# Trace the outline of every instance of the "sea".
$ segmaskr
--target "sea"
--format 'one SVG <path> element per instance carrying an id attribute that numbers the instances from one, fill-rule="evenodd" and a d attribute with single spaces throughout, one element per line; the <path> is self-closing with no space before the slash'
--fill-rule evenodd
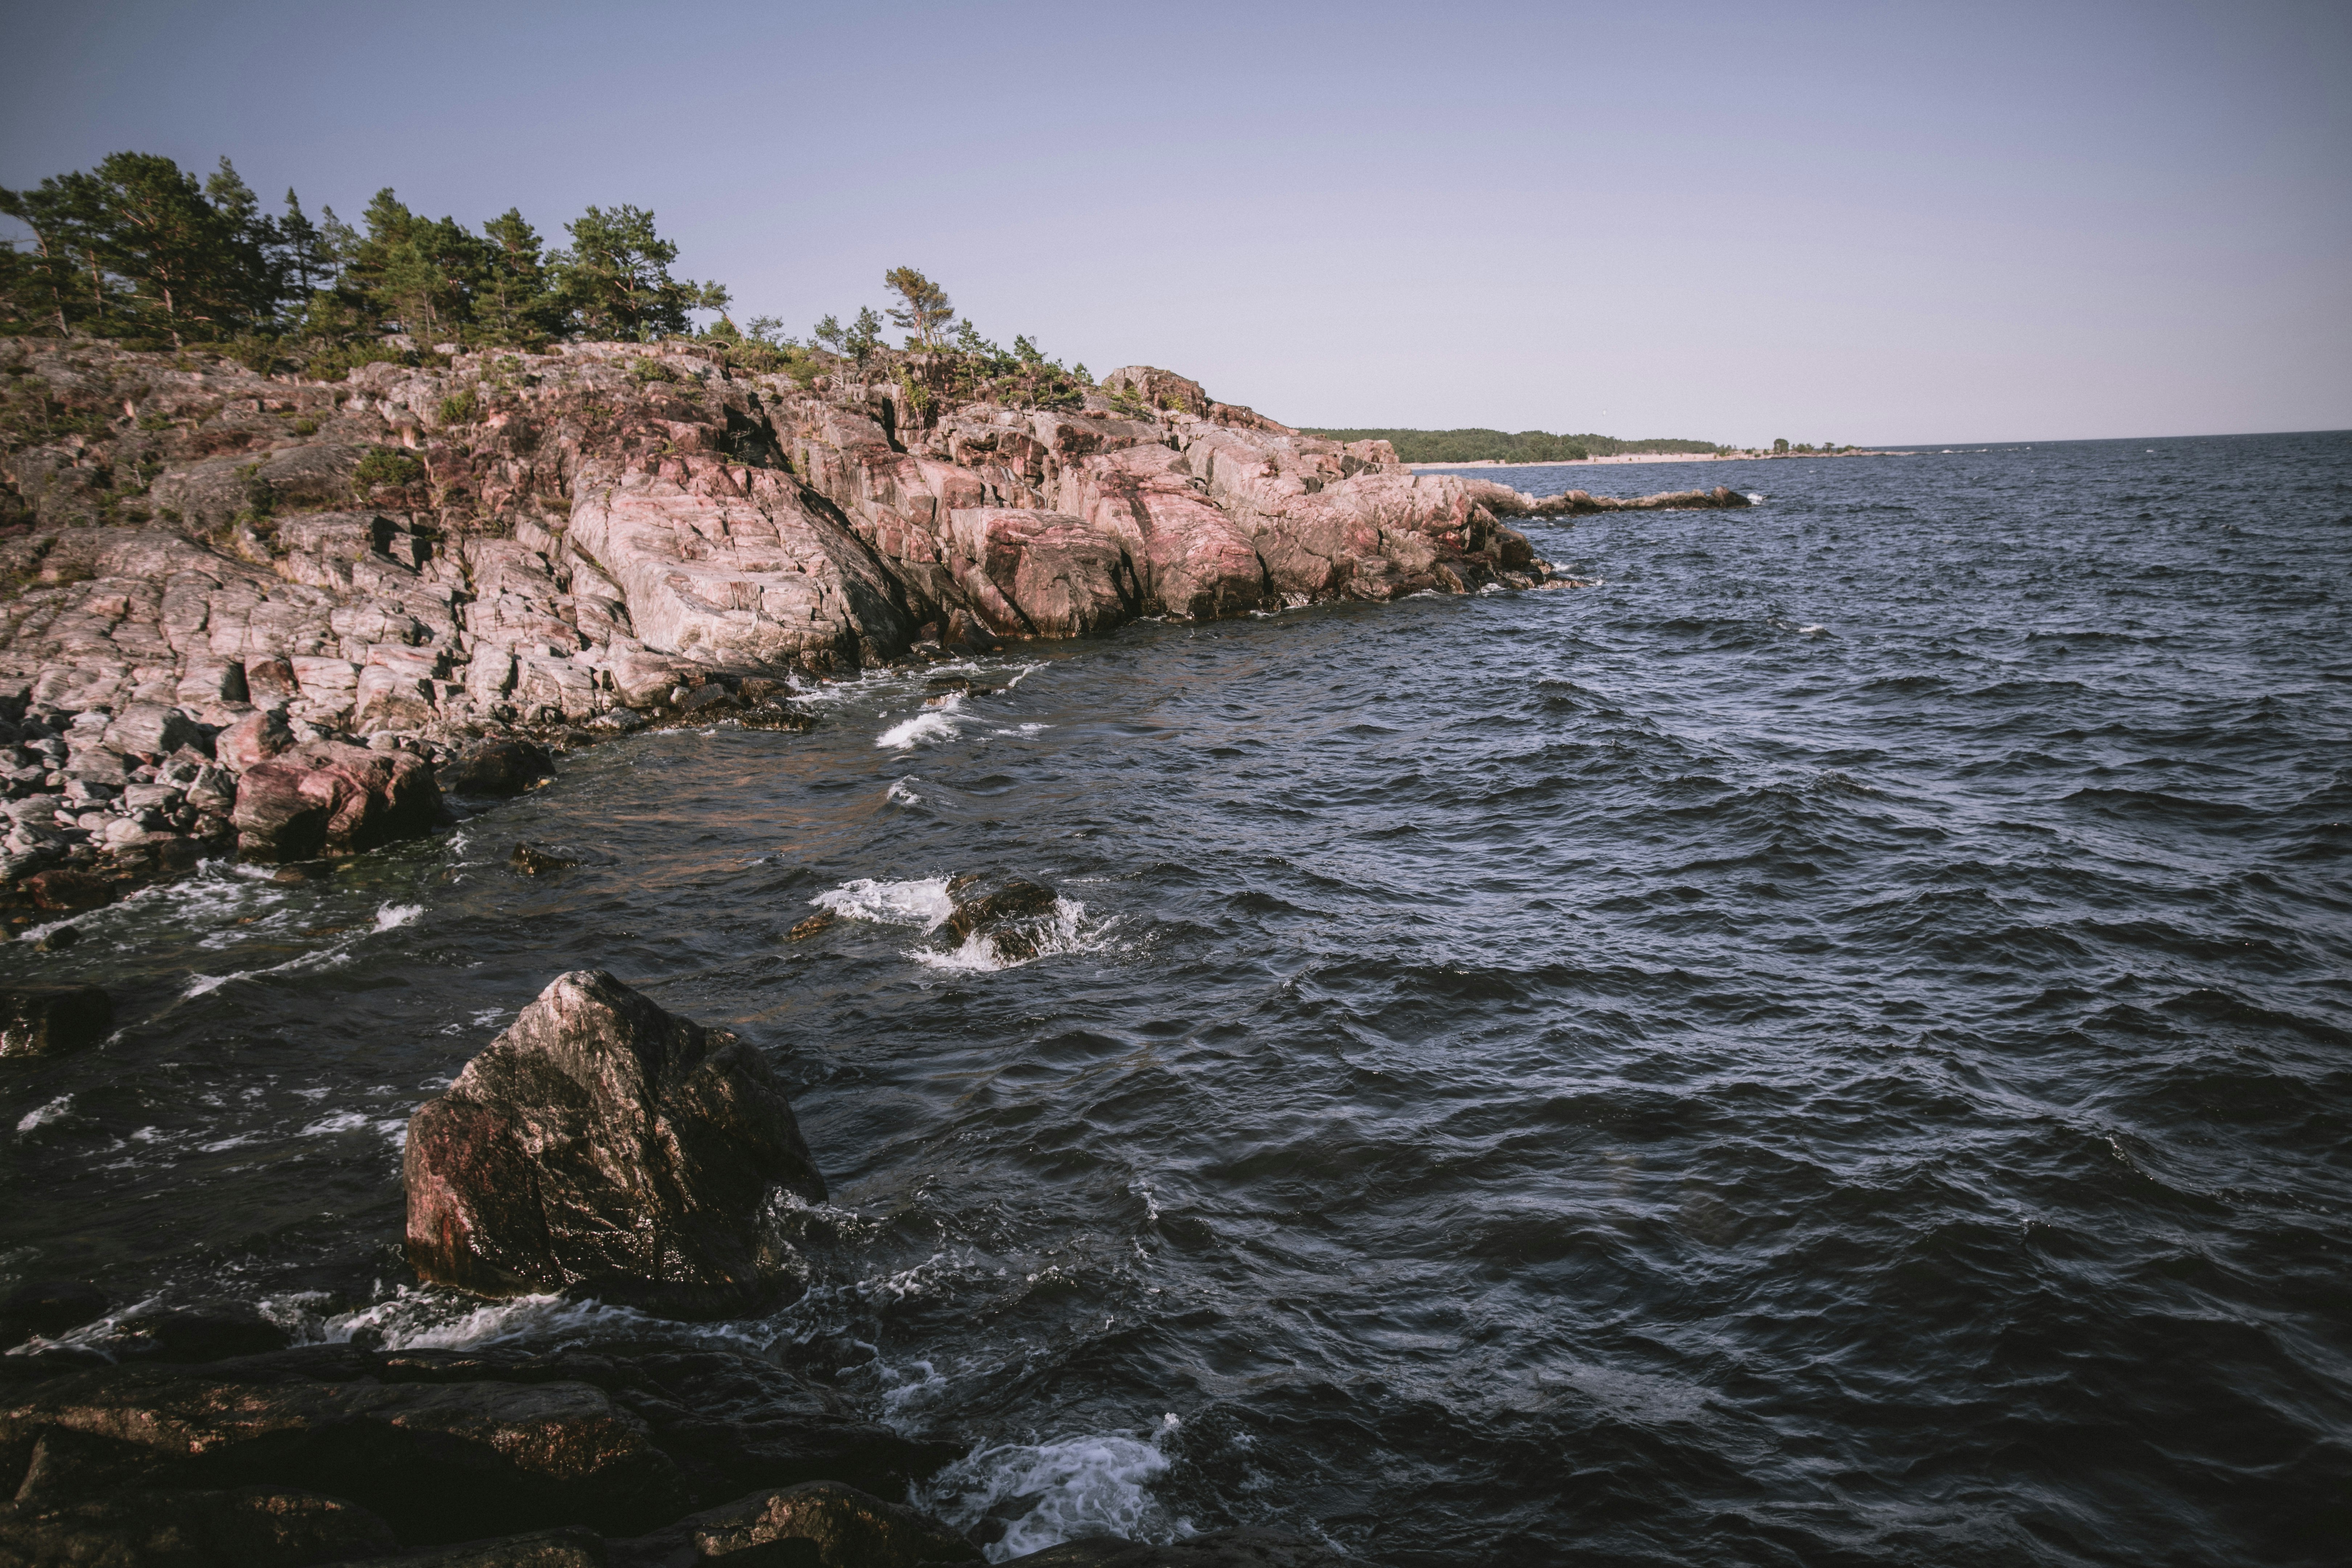
<path id="1" fill-rule="evenodd" d="M 94 981 L 113 994 L 120 1029 L 82 1053 L 0 1067 L 0 1280 L 90 1279 L 118 1310 L 71 1338 L 104 1348 L 120 1318 L 163 1304 L 244 1303 L 311 1341 L 372 1331 L 394 1345 L 600 1342 L 680 1333 L 789 1363 L 895 1426 L 966 1446 L 916 1500 L 1008 1556 L 1094 1531 L 1166 1541 L 1239 1523 L 1298 1531 L 1379 1564 L 2332 1564 L 2352 1560 L 2352 434 L 1933 447 L 1880 457 L 1511 472 L 1536 493 L 1731 484 L 1753 509 L 1608 514 L 1527 530 L 1575 586 L 1310 607 L 1217 623 L 1163 623 L 822 687 L 806 734 L 718 727 L 640 733 L 567 754 L 558 783 L 434 836 L 289 881 L 227 862 L 76 920 L 78 945 L 6 944 L 0 979 Z M 400 1258 L 404 1121 L 557 973 L 603 967 L 673 1010 L 753 1040 L 788 1085 L 832 1200 L 782 1211 L 808 1289 L 772 1317 L 672 1329 L 586 1299 L 483 1302 L 418 1284 Z M 1060 900 L 1041 955 L 1014 963 L 943 930 L 948 879 L 977 872 L 1045 881 Z M 507 868 L 523 841 L 582 862 L 537 879 Z"/>

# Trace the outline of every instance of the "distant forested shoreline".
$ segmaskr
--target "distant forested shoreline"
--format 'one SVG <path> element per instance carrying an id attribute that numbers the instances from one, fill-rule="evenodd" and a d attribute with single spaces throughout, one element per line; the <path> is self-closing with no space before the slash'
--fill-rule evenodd
<path id="1" fill-rule="evenodd" d="M 1595 434 L 1555 434 L 1534 430 L 1514 433 L 1481 428 L 1438 430 L 1302 427 L 1307 434 L 1349 441 L 1377 439 L 1391 442 L 1401 460 L 1407 463 L 1460 463 L 1491 459 L 1505 462 L 1559 462 L 1629 454 L 1716 454 L 1732 449 L 1708 441 L 1679 438 L 1623 439 Z"/>

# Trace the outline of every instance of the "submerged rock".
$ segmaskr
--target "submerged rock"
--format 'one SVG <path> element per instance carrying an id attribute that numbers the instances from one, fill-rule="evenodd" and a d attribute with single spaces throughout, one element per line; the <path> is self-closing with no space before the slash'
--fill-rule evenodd
<path id="1" fill-rule="evenodd" d="M 610 1568 L 679 1568 L 683 1565 L 734 1561 L 806 1564 L 824 1568 L 921 1568 L 925 1565 L 982 1562 L 982 1552 L 968 1541 L 914 1510 L 836 1482 L 818 1481 L 752 1494 L 691 1516 L 654 1535 L 609 1543 Z"/>
<path id="2" fill-rule="evenodd" d="M 528 740 L 506 739 L 483 742 L 465 748 L 436 770 L 438 784 L 446 794 L 486 797 L 509 797 L 520 795 L 551 779 L 555 773 L 554 759 L 544 747 Z"/>
<path id="3" fill-rule="evenodd" d="M 826 1195 L 783 1092 L 758 1051 L 734 1036 L 677 1017 L 599 970 L 561 975 L 449 1087 L 412 1117 L 404 1155 L 408 1260 L 425 1279 L 495 1297 L 567 1289 L 675 1317 L 750 1316 L 799 1292 L 788 1246 L 764 1229 L 765 1212 L 780 1194 L 819 1201 Z"/>
<path id="4" fill-rule="evenodd" d="M 1345 1568 L 1353 1561 L 1310 1539 L 1280 1531 L 1246 1527 L 1205 1533 L 1167 1545 L 1137 1543 L 1106 1536 L 1075 1541 L 1007 1561 L 1027 1568 Z"/>
<path id="5" fill-rule="evenodd" d="M 537 877 L 578 867 L 580 860 L 538 848 L 526 843 L 518 843 L 509 860 L 509 868 L 524 875 Z"/>
<path id="6" fill-rule="evenodd" d="M 404 1552 L 375 1560 L 376 1568 L 605 1568 L 609 1562 L 603 1536 L 583 1527 L 565 1527 Z"/>
<path id="7" fill-rule="evenodd" d="M 0 1398 L 0 1486 L 17 1504 L 0 1507 L 0 1561 L 302 1564 L 456 1542 L 414 1560 L 456 1565 L 604 1562 L 604 1537 L 684 1539 L 690 1563 L 696 1527 L 742 1550 L 772 1541 L 934 1539 L 937 1529 L 866 1494 L 898 1494 L 960 1452 L 961 1446 L 916 1442 L 846 1415 L 837 1397 L 771 1363 L 732 1352 L 639 1346 L 635 1354 L 419 1350 L 392 1352 L 327 1343 L 203 1366 L 102 1365 L 23 1383 L 33 1364 L 11 1357 Z M 292 1501 L 275 1505 L 287 1520 L 327 1517 L 331 1536 L 301 1554 L 218 1527 L 222 1497 L 338 1500 L 325 1517 Z M 158 1511 L 157 1498 L 178 1498 L 188 1512 Z M 663 1530 L 698 1508 L 711 1514 Z"/>
<path id="8" fill-rule="evenodd" d="M 112 1003 L 103 989 L 87 984 L 12 986 L 0 989 L 0 1058 L 37 1057 L 79 1048 L 103 1039 L 113 1028 Z"/>
<path id="9" fill-rule="evenodd" d="M 80 912 L 111 904 L 120 892 L 120 885 L 114 879 L 89 871 L 68 867 L 38 872 L 24 879 L 24 888 L 40 910 L 54 912 Z"/>
<path id="10" fill-rule="evenodd" d="M 103 1316 L 109 1305 L 106 1296 L 93 1285 L 76 1281 L 32 1281 L 17 1287 L 0 1300 L 0 1350 L 10 1348 L 33 1336 L 54 1337 Z"/>
<path id="11" fill-rule="evenodd" d="M 396 1543 L 393 1531 L 380 1516 L 340 1499 L 302 1491 L 256 1487 L 232 1489 L 178 1489 L 127 1492 L 52 1510 L 18 1505 L 0 1510 L 0 1563 L 121 1565 L 141 1568 L 290 1568 L 362 1558 L 378 1559 Z"/>
<path id="12" fill-rule="evenodd" d="M 124 1337 L 108 1348 L 123 1359 L 144 1358 L 175 1363 L 194 1364 L 262 1353 L 287 1347 L 291 1338 L 287 1330 L 247 1305 L 215 1303 L 196 1307 L 168 1309 L 121 1320 L 119 1326 Z"/>

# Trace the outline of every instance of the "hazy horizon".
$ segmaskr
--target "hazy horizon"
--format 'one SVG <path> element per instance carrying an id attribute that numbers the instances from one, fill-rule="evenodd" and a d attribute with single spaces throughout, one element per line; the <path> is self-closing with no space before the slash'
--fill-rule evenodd
<path id="1" fill-rule="evenodd" d="M 274 210 L 287 185 L 354 220 L 376 188 L 473 225 L 515 205 L 553 242 L 587 204 L 651 206 L 680 249 L 679 272 L 728 284 L 737 321 L 774 314 L 793 331 L 882 299 L 881 272 L 908 263 L 940 279 L 982 331 L 1090 364 L 1160 363 L 1295 426 L 1570 430 L 1726 441 L 1941 446 L 2352 427 L 2352 12 L 2339 5 L 2090 5 L 2001 10 L 1808 5 L 1762 17 L 1740 6 L 1276 10 L 1217 7 L 1155 16 L 1055 5 L 898 7 L 884 15 L 725 3 L 650 14 L 603 5 L 492 11 L 428 2 L 401 14 L 250 0 L 195 9 L 104 2 L 19 17 L 20 87 L 0 109 L 0 184 L 18 187 L 128 148 L 165 153 L 202 173 L 226 153 Z"/>

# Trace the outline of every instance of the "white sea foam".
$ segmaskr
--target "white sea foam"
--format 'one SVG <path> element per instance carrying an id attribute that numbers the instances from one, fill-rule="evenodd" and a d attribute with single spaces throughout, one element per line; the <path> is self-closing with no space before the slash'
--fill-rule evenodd
<path id="1" fill-rule="evenodd" d="M 1826 627 L 1818 624 L 1810 624 L 1798 627 L 1799 635 L 1811 637 L 1823 635 L 1826 631 Z"/>
<path id="2" fill-rule="evenodd" d="M 374 930 L 380 932 L 393 930 L 414 923 L 425 912 L 423 904 L 400 905 L 388 902 L 379 908 L 375 920 Z"/>
<path id="3" fill-rule="evenodd" d="M 926 1489 L 925 1501 L 948 1522 L 963 1530 L 978 1524 L 1007 1500 L 1035 1498 L 1029 1510 L 1012 1521 L 1002 1538 L 985 1549 L 989 1561 L 1002 1562 L 1075 1539 L 1102 1535 L 1162 1542 L 1196 1533 L 1187 1521 L 1171 1518 L 1151 1495 L 1150 1485 L 1171 1468 L 1160 1444 L 1180 1428 L 1178 1418 L 1171 1413 L 1149 1440 L 1125 1433 L 1082 1436 L 1040 1445 L 1007 1445 L 978 1450 L 944 1469 Z"/>
<path id="4" fill-rule="evenodd" d="M 345 1110 L 331 1114 L 302 1128 L 299 1135 L 304 1137 L 328 1135 L 359 1130 L 369 1125 L 369 1117 L 358 1111 Z"/>
<path id="5" fill-rule="evenodd" d="M 954 910 L 948 894 L 948 879 L 940 879 L 889 882 L 860 878 L 816 896 L 811 902 L 842 918 L 861 920 L 882 924 L 917 926 L 929 932 L 946 921 Z"/>
<path id="6" fill-rule="evenodd" d="M 403 1287 L 394 1296 L 357 1310 L 327 1319 L 320 1324 L 320 1337 L 330 1342 L 348 1342 L 362 1329 L 380 1333 L 386 1348 L 468 1348 L 523 1336 L 551 1338 L 587 1335 L 604 1328 L 623 1329 L 646 1321 L 633 1310 L 551 1294 L 528 1295 L 485 1305 L 447 1292 Z"/>
<path id="7" fill-rule="evenodd" d="M 877 740 L 877 748 L 908 750 L 920 744 L 953 740 L 961 733 L 957 721 L 962 700 L 961 693 L 950 693 L 937 700 L 938 704 L 886 730 Z"/>
<path id="8" fill-rule="evenodd" d="M 901 805 L 914 805 L 920 804 L 922 797 L 910 787 L 915 779 L 913 775 L 908 775 L 893 782 L 887 792 L 886 798 L 890 802 Z"/>
<path id="9" fill-rule="evenodd" d="M 72 1096 L 68 1094 L 59 1096 L 26 1113 L 17 1123 L 17 1130 L 20 1134 L 30 1132 L 42 1126 L 60 1119 L 70 1111 Z"/>

